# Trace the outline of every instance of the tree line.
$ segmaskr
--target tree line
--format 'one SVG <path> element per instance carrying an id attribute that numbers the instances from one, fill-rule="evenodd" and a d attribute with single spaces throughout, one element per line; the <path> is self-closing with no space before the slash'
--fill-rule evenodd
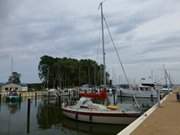
<path id="1" fill-rule="evenodd" d="M 72 58 L 65 58 L 67 57 L 59 58 L 56 57 L 56 58 L 49 56 L 45 55 L 41 57 L 40 60 L 38 68 L 39 72 L 39 76 L 41 80 L 45 87 L 51 88 L 55 88 L 60 87 L 58 88 L 71 87 L 80 86 L 84 84 L 97 85 L 95 86 L 103 84 L 103 73 L 104 67 L 102 64 L 98 64 L 96 61 L 89 59 L 80 59 L 80 60 Z M 106 72 L 106 79 L 108 83 L 109 81 L 109 74 L 110 73 Z"/>

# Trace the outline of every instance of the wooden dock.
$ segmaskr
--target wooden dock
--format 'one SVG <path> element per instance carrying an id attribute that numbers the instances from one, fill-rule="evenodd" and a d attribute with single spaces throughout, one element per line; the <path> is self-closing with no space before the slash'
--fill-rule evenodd
<path id="1" fill-rule="evenodd" d="M 167 99 L 161 104 L 161 107 L 159 107 L 153 112 L 136 128 L 130 134 L 131 135 L 180 135 L 180 101 L 179 103 L 176 99 L 176 92 L 179 91 L 180 93 L 180 89 L 178 89 L 172 93 L 168 95 Z M 124 134 L 124 135 L 128 135 L 128 134 Z"/>

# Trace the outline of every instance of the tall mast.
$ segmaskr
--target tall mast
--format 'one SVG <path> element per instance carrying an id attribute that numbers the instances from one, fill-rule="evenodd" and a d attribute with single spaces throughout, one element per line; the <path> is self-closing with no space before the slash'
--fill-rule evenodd
<path id="1" fill-rule="evenodd" d="M 104 40 L 104 23 L 103 18 L 104 20 L 103 11 L 103 2 L 101 2 L 99 6 L 100 6 L 101 10 L 101 20 L 102 34 L 102 49 L 103 53 L 102 51 L 103 55 L 103 64 L 104 68 L 103 79 L 103 85 L 106 86 L 106 68 L 105 57 L 105 53 Z"/>

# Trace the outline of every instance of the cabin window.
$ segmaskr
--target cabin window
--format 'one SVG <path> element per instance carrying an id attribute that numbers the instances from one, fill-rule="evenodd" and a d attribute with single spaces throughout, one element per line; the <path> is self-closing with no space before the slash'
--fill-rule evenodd
<path id="1" fill-rule="evenodd" d="M 5 90 L 8 91 L 8 88 L 6 86 Z"/>

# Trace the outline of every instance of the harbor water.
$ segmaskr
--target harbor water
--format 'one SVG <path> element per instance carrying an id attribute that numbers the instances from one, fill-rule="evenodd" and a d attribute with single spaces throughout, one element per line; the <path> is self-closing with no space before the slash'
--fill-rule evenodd
<path id="1" fill-rule="evenodd" d="M 12 103 L 12 102 L 7 103 L 2 101 L 0 104 L 0 135 L 54 135 L 115 135 L 127 126 L 128 125 L 119 125 L 99 124 L 95 124 L 76 121 L 67 118 L 63 116 L 61 109 L 57 102 L 53 103 L 47 103 L 47 101 L 42 99 L 43 98 L 38 98 L 37 100 L 33 99 L 32 98 L 30 102 L 29 119 L 28 116 L 28 99 L 24 99 L 20 102 L 16 102 Z M 146 105 L 152 105 L 149 100 L 145 99 L 140 99 L 139 101 L 143 103 L 147 107 Z M 132 99 L 124 98 L 125 99 L 120 99 L 124 102 L 132 102 Z"/>

